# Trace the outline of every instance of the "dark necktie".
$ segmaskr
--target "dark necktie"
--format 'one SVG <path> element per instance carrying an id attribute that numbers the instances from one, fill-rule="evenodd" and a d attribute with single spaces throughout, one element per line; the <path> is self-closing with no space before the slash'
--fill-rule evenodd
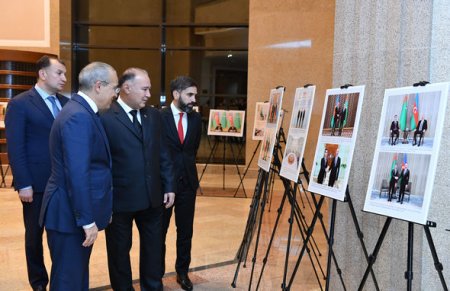
<path id="1" fill-rule="evenodd" d="M 184 140 L 184 132 L 182 123 L 183 113 L 184 112 L 181 112 L 179 113 L 180 117 L 178 123 L 178 133 L 179 139 L 181 144 L 183 144 Z"/>
<path id="2" fill-rule="evenodd" d="M 51 102 L 52 106 L 52 116 L 53 114 L 54 118 L 56 118 L 60 111 L 60 110 L 56 103 L 56 97 L 54 96 L 48 96 L 47 100 L 48 99 Z"/>
<path id="3" fill-rule="evenodd" d="M 130 113 L 132 115 L 133 119 L 133 124 L 137 132 L 141 137 L 142 135 L 142 126 L 139 122 L 137 118 L 137 110 L 131 110 Z"/>

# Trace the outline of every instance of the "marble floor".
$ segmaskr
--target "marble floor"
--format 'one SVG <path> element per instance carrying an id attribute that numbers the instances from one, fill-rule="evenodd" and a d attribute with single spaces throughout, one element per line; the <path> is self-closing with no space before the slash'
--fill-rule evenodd
<path id="1" fill-rule="evenodd" d="M 241 264 L 238 273 L 236 255 L 242 241 L 252 198 L 232 198 L 239 181 L 234 175 L 228 172 L 226 189 L 222 191 L 221 183 L 222 173 L 213 171 L 206 174 L 203 184 L 203 195 L 198 195 L 197 201 L 190 277 L 194 284 L 195 290 L 234 290 L 231 286 L 235 274 L 237 274 L 236 286 L 235 290 L 248 290 L 250 282 L 253 257 L 255 253 L 256 231 L 246 260 L 246 267 Z M 21 206 L 16 194 L 11 188 L 0 188 L 0 195 L 0 270 L 0 290 L 30 290 L 27 280 L 23 240 L 24 230 L 22 221 Z M 319 283 L 324 287 L 325 281 L 327 250 L 325 237 L 321 228 L 316 228 L 313 235 L 315 245 L 310 248 L 311 260 L 306 252 L 293 281 L 291 290 L 321 290 Z M 286 203 L 282 212 L 258 290 L 273 290 L 280 289 L 283 277 L 288 238 L 290 206 Z M 277 211 L 282 199 L 281 185 L 277 182 L 274 188 L 269 212 L 269 204 L 266 206 L 261 225 L 251 289 L 255 289 L 277 216 Z M 102 233 L 94 246 L 90 267 L 90 290 L 110 290 L 108 275 L 104 234 Z M 175 279 L 174 269 L 175 251 L 175 225 L 170 228 L 167 240 L 168 245 L 167 262 L 167 273 L 163 280 L 165 290 L 181 290 Z M 302 238 L 298 227 L 294 222 L 291 245 L 289 249 L 287 280 L 288 282 L 302 247 Z M 131 255 L 133 267 L 133 276 L 136 280 L 135 289 L 139 290 L 138 277 L 138 253 L 139 245 L 138 236 L 134 235 Z M 307 223 L 311 221 L 313 214 L 310 199 L 303 193 L 298 201 L 300 209 Z M 245 181 L 247 196 L 252 197 L 255 180 L 250 174 Z M 45 255 L 47 266 L 52 265 L 47 251 Z M 328 213 L 326 204 L 323 213 Z M 326 214 L 323 221 L 328 221 Z"/>

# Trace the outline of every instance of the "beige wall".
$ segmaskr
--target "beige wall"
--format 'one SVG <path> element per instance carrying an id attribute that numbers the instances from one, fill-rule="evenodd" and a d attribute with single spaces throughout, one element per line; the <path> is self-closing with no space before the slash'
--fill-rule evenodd
<path id="1" fill-rule="evenodd" d="M 317 85 L 311 123 L 305 153 L 305 161 L 308 168 L 311 166 L 315 150 L 326 89 L 331 87 L 332 78 L 334 20 L 334 1 L 324 0 L 305 0 L 301 1 L 289 0 L 250 0 L 249 35 L 248 85 L 247 120 L 248 124 L 247 137 L 246 160 L 248 164 L 257 142 L 251 140 L 255 107 L 255 102 L 268 100 L 270 89 L 282 84 L 287 88 L 283 102 L 283 108 L 289 111 L 284 120 L 284 127 L 287 134 L 292 108 L 295 88 L 310 83 Z M 270 48 L 271 45 L 295 41 L 311 41 L 311 47 L 287 48 Z M 257 166 L 255 160 L 252 168 Z"/>
<path id="2" fill-rule="evenodd" d="M 26 51 L 31 51 L 55 54 L 59 55 L 59 0 L 28 0 L 14 1 L 0 0 L 1 5 L 0 16 L 0 48 L 5 49 L 14 49 Z"/>

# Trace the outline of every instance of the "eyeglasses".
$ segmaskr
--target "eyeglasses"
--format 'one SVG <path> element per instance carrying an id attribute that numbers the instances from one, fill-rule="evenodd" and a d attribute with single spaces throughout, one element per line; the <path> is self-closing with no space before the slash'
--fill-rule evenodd
<path id="1" fill-rule="evenodd" d="M 114 91 L 116 95 L 119 94 L 120 90 L 120 87 L 117 87 L 117 86 L 113 88 Z M 100 80 L 98 81 L 105 86 L 108 86 L 110 83 L 106 81 Z"/>

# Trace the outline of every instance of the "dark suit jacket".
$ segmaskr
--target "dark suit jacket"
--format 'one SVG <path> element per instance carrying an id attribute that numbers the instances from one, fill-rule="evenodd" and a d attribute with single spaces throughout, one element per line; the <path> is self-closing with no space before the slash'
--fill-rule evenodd
<path id="1" fill-rule="evenodd" d="M 400 175 L 401 183 L 401 189 L 403 192 L 405 188 L 409 181 L 410 172 L 409 169 L 405 169 L 407 170 L 402 170 Z"/>
<path id="2" fill-rule="evenodd" d="M 40 223 L 44 222 L 45 228 L 67 233 L 76 233 L 82 231 L 82 226 L 95 222 L 99 230 L 104 229 L 108 224 L 112 214 L 112 192 L 111 159 L 109 147 L 106 135 L 100 120 L 88 104 L 81 96 L 74 94 L 71 99 L 61 111 L 55 121 L 50 134 L 50 148 L 52 167 L 52 172 L 45 190 L 41 212 Z"/>
<path id="3" fill-rule="evenodd" d="M 427 130 L 427 121 L 426 119 L 424 120 L 419 120 L 418 124 L 416 128 L 417 133 L 418 132 L 425 131 Z M 423 122 L 422 129 L 421 131 L 420 128 L 422 122 Z"/>
<path id="4" fill-rule="evenodd" d="M 113 190 L 113 212 L 131 212 L 146 209 L 150 206 L 155 207 L 161 206 L 163 201 L 163 193 L 174 192 L 173 164 L 167 144 L 166 135 L 162 134 L 162 126 L 163 122 L 159 110 L 150 107 L 146 107 L 140 110 L 143 138 L 138 133 L 128 115 L 115 100 L 109 110 L 101 113 L 101 119 L 108 137 L 112 158 Z"/>
<path id="5" fill-rule="evenodd" d="M 339 175 L 340 166 L 341 160 L 339 156 L 337 158 L 337 163 L 335 163 L 335 158 L 334 156 L 331 162 L 331 166 L 330 177 L 329 179 L 333 179 L 333 181 L 337 180 Z"/>
<path id="6" fill-rule="evenodd" d="M 169 148 L 174 161 L 175 177 L 175 182 L 186 179 L 193 191 L 197 190 L 199 184 L 196 165 L 196 157 L 201 137 L 201 118 L 200 114 L 194 111 L 188 114 L 188 127 L 183 145 L 179 140 L 178 133 L 170 106 L 160 110 L 164 121 L 163 124 L 163 131 L 167 136 Z M 183 190 L 184 189 L 177 189 L 176 193 Z"/>
<path id="7" fill-rule="evenodd" d="M 393 132 L 397 132 L 398 134 L 399 129 L 399 125 L 398 121 L 392 121 L 391 123 L 390 130 Z"/>
<path id="8" fill-rule="evenodd" d="M 54 118 L 45 102 L 34 87 L 33 88 L 12 98 L 8 104 L 5 120 L 7 144 L 8 144 L 8 155 L 10 164 L 14 178 L 14 188 L 18 190 L 28 186 L 32 186 L 35 192 L 44 192 L 45 187 L 49 177 L 51 169 L 49 147 L 49 137 Z M 69 99 L 57 93 L 57 97 L 63 107 Z"/>

